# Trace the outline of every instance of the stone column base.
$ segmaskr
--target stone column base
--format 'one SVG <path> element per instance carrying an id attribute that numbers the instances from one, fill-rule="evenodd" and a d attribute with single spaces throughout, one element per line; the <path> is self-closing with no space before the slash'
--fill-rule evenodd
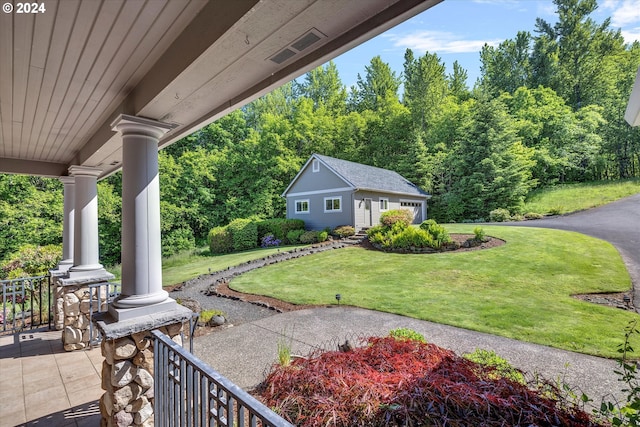
<path id="1" fill-rule="evenodd" d="M 94 330 L 94 336 L 90 336 L 90 311 L 98 312 L 107 310 L 108 281 L 115 277 L 111 274 L 105 271 L 102 274 L 80 278 L 70 278 L 66 275 L 52 275 L 53 282 L 56 286 L 55 291 L 54 320 L 55 328 L 62 331 L 62 342 L 66 352 L 88 348 L 91 341 L 97 338 L 97 331 Z M 100 290 L 88 288 L 94 284 L 100 284 Z"/>
<path id="2" fill-rule="evenodd" d="M 178 344 L 182 345 L 181 333 L 185 324 L 192 317 L 193 311 L 178 305 L 175 309 L 155 313 L 124 321 L 117 322 L 109 313 L 102 313 L 95 318 L 96 326 L 103 338 L 101 348 L 104 359 L 102 369 L 102 387 L 105 391 L 100 400 L 100 409 L 102 417 L 101 426 L 154 426 L 154 349 L 151 331 L 158 330 L 172 338 Z"/>

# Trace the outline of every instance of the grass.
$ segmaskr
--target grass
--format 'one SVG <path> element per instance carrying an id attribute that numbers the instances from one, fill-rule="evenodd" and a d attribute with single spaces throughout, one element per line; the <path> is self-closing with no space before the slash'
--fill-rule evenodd
<path id="1" fill-rule="evenodd" d="M 225 269 L 228 267 L 238 265 L 251 260 L 257 259 L 282 251 L 287 251 L 292 249 L 306 246 L 305 244 L 300 246 L 287 246 L 276 248 L 273 247 L 265 249 L 261 248 L 242 252 L 223 255 L 211 255 L 208 247 L 204 247 L 180 253 L 163 259 L 163 265 L 162 269 L 163 279 L 163 287 L 171 286 L 199 276 L 207 273 Z M 108 271 L 116 276 L 116 280 L 120 280 L 121 276 L 121 265 L 108 267 Z"/>
<path id="2" fill-rule="evenodd" d="M 487 235 L 505 239 L 506 245 L 488 250 L 425 255 L 391 254 L 354 247 L 321 253 L 253 271 L 234 279 L 231 285 L 236 290 L 269 296 L 299 304 L 335 304 L 335 294 L 340 293 L 344 304 L 398 314 L 598 356 L 615 357 L 617 347 L 623 340 L 623 328 L 638 315 L 628 311 L 588 303 L 571 297 L 576 293 L 622 292 L 630 289 L 631 281 L 618 252 L 607 242 L 573 232 L 519 227 L 485 226 Z M 472 233 L 474 225 L 452 225 L 447 227 L 450 232 Z"/>
<path id="3" fill-rule="evenodd" d="M 613 181 L 605 181 L 571 184 L 565 184 L 533 191 L 528 196 L 523 209 L 523 213 L 532 212 L 543 214 L 562 214 L 599 206 L 640 192 L 640 179 Z"/>

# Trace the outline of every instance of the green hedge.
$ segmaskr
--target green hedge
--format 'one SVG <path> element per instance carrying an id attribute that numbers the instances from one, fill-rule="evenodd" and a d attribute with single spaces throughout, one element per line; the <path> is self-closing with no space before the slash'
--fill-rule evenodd
<path id="1" fill-rule="evenodd" d="M 258 247 L 258 228 L 256 219 L 246 218 L 240 218 L 234 220 L 227 226 L 227 230 L 231 235 L 234 251 L 242 251 L 252 249 Z"/>
<path id="2" fill-rule="evenodd" d="M 232 237 L 230 233 L 227 229 L 227 227 L 216 227 L 211 229 L 208 235 L 208 239 L 210 250 L 212 254 L 218 254 L 229 253 L 233 251 L 233 242 Z"/>
<path id="3" fill-rule="evenodd" d="M 292 244 L 297 242 L 288 240 L 288 233 L 295 230 L 304 230 L 305 225 L 303 220 L 295 219 L 289 219 L 277 218 L 275 219 L 271 219 L 259 221 L 257 222 L 258 232 L 258 238 L 259 242 L 264 236 L 272 235 L 286 244 Z"/>

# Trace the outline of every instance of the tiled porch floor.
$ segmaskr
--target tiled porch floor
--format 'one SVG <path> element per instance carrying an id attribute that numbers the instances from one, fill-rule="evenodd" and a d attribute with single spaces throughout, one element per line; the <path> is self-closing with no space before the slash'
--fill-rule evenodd
<path id="1" fill-rule="evenodd" d="M 0 427 L 31 426 L 59 427 L 66 426 L 100 426 L 100 418 L 98 400 L 102 394 L 100 373 L 103 358 L 99 347 L 86 351 L 65 352 L 63 348 L 60 331 L 50 331 L 46 328 L 9 335 L 0 336 Z"/>

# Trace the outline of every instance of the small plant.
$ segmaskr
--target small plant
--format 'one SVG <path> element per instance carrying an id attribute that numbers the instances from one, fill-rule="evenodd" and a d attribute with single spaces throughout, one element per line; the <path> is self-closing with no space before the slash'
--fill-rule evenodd
<path id="1" fill-rule="evenodd" d="M 486 240 L 486 236 L 485 232 L 483 228 L 478 226 L 479 227 L 475 227 L 473 231 L 474 235 L 474 240 L 477 242 L 485 242 Z"/>
<path id="2" fill-rule="evenodd" d="M 389 336 L 393 337 L 397 339 L 411 340 L 423 343 L 427 342 L 423 335 L 411 329 L 407 328 L 397 328 L 393 329 L 389 332 Z"/>
<path id="3" fill-rule="evenodd" d="M 199 318 L 199 322 L 206 324 L 215 316 L 221 316 L 226 317 L 226 314 L 222 311 L 220 310 L 211 309 L 207 310 L 204 310 L 200 312 Z"/>
<path id="4" fill-rule="evenodd" d="M 548 213 L 551 215 L 561 215 L 565 210 L 566 209 L 562 206 L 555 206 L 551 208 L 550 208 Z"/>
<path id="5" fill-rule="evenodd" d="M 331 233 L 332 235 L 337 237 L 339 238 L 343 238 L 355 235 L 355 231 L 354 227 L 347 225 L 342 225 L 344 226 L 339 226 L 333 229 Z"/>
<path id="6" fill-rule="evenodd" d="M 482 366 L 490 368 L 489 370 L 485 370 L 489 379 L 493 379 L 506 378 L 512 381 L 525 385 L 526 382 L 524 374 L 519 370 L 515 368 L 505 359 L 497 354 L 493 351 L 481 349 L 476 349 L 474 352 L 463 355 L 463 357 Z"/>
<path id="7" fill-rule="evenodd" d="M 287 330 L 286 329 L 281 333 L 281 337 L 278 339 L 277 346 L 278 362 L 280 366 L 285 367 L 289 366 L 291 364 L 292 356 L 291 350 L 292 344 L 292 334 L 290 335 L 287 334 Z"/>
<path id="8" fill-rule="evenodd" d="M 509 210 L 503 208 L 499 208 L 491 211 L 490 212 L 490 221 L 493 222 L 506 222 L 510 220 L 511 220 L 511 215 L 509 211 Z"/>
<path id="9" fill-rule="evenodd" d="M 282 241 L 281 240 L 276 238 L 271 234 L 264 236 L 261 240 L 261 246 L 262 248 L 275 247 L 280 246 L 280 245 Z"/>
<path id="10" fill-rule="evenodd" d="M 528 220 L 540 219 L 543 218 L 543 215 L 535 212 L 529 212 L 524 214 L 524 218 Z"/>
<path id="11" fill-rule="evenodd" d="M 299 239 L 300 243 L 304 244 L 308 244 L 315 243 L 323 241 L 321 238 L 322 236 L 326 240 L 327 236 L 328 238 L 328 233 L 324 232 L 314 231 L 307 231 L 300 235 Z"/>

